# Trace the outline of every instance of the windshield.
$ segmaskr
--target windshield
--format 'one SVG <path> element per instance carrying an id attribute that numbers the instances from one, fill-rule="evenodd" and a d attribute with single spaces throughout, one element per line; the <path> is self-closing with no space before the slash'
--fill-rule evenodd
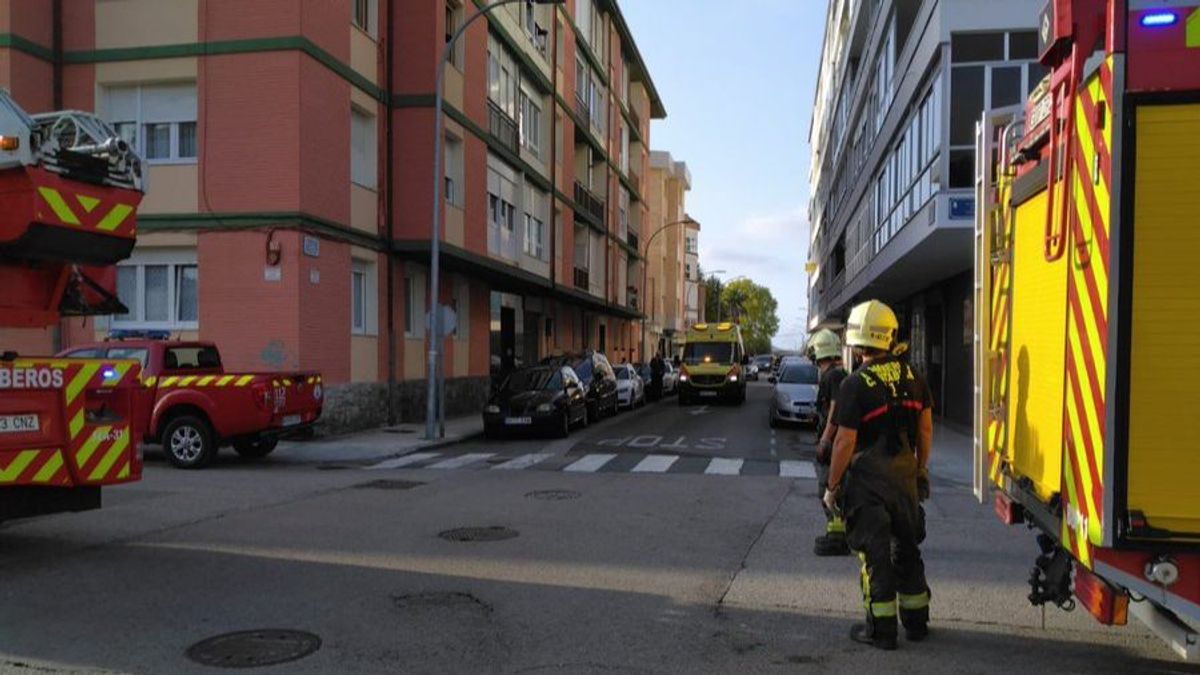
<path id="1" fill-rule="evenodd" d="M 630 380 L 630 370 L 627 368 L 619 368 L 615 370 L 617 380 Z"/>
<path id="2" fill-rule="evenodd" d="M 733 348 L 733 342 L 718 342 L 716 343 L 689 343 L 685 346 L 683 359 L 686 364 L 693 365 L 708 363 L 728 364 L 732 362 Z"/>
<path id="3" fill-rule="evenodd" d="M 146 369 L 148 358 L 148 350 L 139 348 L 112 348 L 108 350 L 108 357 L 115 359 L 135 359 L 139 361 L 143 369 Z"/>
<path id="4" fill-rule="evenodd" d="M 772 362 L 772 357 L 768 356 L 759 356 L 754 359 L 754 364 L 761 367 L 764 366 L 769 366 Z"/>
<path id="5" fill-rule="evenodd" d="M 819 374 L 818 370 L 815 366 L 807 364 L 799 364 L 797 365 L 789 365 L 785 368 L 779 381 L 780 383 L 789 384 L 818 384 Z"/>
<path id="6" fill-rule="evenodd" d="M 510 375 L 503 388 L 505 392 L 514 393 L 543 390 L 561 390 L 563 386 L 562 374 L 560 370 L 537 370 L 517 371 Z"/>
<path id="7" fill-rule="evenodd" d="M 593 371 L 592 362 L 590 358 L 586 358 L 580 360 L 573 365 L 575 371 L 582 381 L 588 382 L 592 379 Z"/>

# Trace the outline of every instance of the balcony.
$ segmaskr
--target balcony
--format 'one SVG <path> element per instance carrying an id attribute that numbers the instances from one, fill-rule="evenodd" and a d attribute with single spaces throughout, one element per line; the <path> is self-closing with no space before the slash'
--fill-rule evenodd
<path id="1" fill-rule="evenodd" d="M 497 105 L 489 99 L 488 104 L 488 126 L 490 134 L 504 147 L 514 153 L 519 152 L 519 138 L 517 122 Z"/>
<path id="2" fill-rule="evenodd" d="M 586 291 L 589 289 L 589 274 L 588 270 L 576 266 L 574 269 L 574 286 L 578 289 Z"/>
<path id="3" fill-rule="evenodd" d="M 577 181 L 574 184 L 574 196 L 576 204 L 587 214 L 596 219 L 603 224 L 605 216 L 605 202 L 594 196 L 581 182 Z"/>
<path id="4" fill-rule="evenodd" d="M 577 95 L 574 99 L 574 108 L 576 115 L 582 123 L 586 125 L 590 123 L 590 111 L 588 103 L 579 97 Z"/>

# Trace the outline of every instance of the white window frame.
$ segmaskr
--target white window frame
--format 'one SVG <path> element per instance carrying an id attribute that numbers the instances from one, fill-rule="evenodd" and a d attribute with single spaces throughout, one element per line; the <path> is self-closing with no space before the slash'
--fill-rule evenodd
<path id="1" fill-rule="evenodd" d="M 356 258 L 351 258 L 351 334 L 358 336 L 373 336 L 378 334 L 378 290 L 376 267 L 375 261 Z M 355 316 L 356 310 L 356 292 L 361 292 L 361 316 Z"/>
<path id="2" fill-rule="evenodd" d="M 117 268 L 136 268 L 135 300 L 129 315 L 111 315 L 110 326 L 115 329 L 168 330 L 197 330 L 199 326 L 199 287 L 197 255 L 195 249 L 149 249 L 135 252 L 130 258 L 119 264 Z M 167 267 L 167 277 L 166 302 L 170 318 L 164 320 L 145 320 L 146 289 L 145 282 L 146 267 Z M 179 271 L 189 267 L 197 268 L 197 320 L 179 320 L 180 300 L 177 286 Z"/>
<path id="3" fill-rule="evenodd" d="M 447 43 L 461 25 L 463 18 L 463 10 L 460 0 L 446 0 L 445 5 L 445 39 Z M 460 40 L 450 52 L 449 64 L 457 68 L 461 73 L 464 69 L 464 63 L 463 52 L 465 40 Z"/>
<path id="4" fill-rule="evenodd" d="M 425 295 L 425 271 L 409 270 L 404 275 L 404 285 L 402 289 L 404 296 L 404 337 L 411 339 L 419 339 L 425 336 L 425 320 L 424 316 L 426 309 L 424 301 Z"/>
<path id="5" fill-rule="evenodd" d="M 541 152 L 542 109 L 538 102 L 537 97 L 529 94 L 522 90 L 520 94 L 520 111 L 519 130 L 521 145 L 540 158 Z"/>
<path id="6" fill-rule="evenodd" d="M 444 184 L 445 192 L 444 197 L 447 204 L 458 207 L 463 207 L 465 195 L 464 176 L 464 141 L 455 134 L 447 132 L 445 136 L 444 159 Z"/>
<path id="7" fill-rule="evenodd" d="M 106 103 L 108 109 L 105 116 L 123 138 L 141 155 L 148 165 L 197 164 L 200 150 L 200 142 L 196 108 L 196 82 L 172 82 L 150 85 L 141 84 L 113 86 L 105 89 L 105 100 L 121 91 L 132 91 L 135 100 L 133 120 L 126 117 L 119 119 L 111 112 L 112 103 Z M 144 102 L 146 90 L 189 86 L 191 87 L 192 103 L 190 119 L 161 120 L 147 119 Z M 150 158 L 146 150 L 147 127 L 164 124 L 169 126 L 168 147 L 168 155 L 164 157 Z M 180 130 L 182 125 L 192 125 L 196 155 L 180 156 Z"/>
<path id="8" fill-rule="evenodd" d="M 351 0 L 351 11 L 350 16 L 351 24 L 365 33 L 373 39 L 377 39 L 377 30 L 378 0 Z"/>

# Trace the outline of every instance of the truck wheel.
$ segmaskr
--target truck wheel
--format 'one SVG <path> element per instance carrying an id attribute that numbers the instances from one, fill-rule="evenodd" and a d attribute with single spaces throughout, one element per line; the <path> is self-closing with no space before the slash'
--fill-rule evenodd
<path id="1" fill-rule="evenodd" d="M 195 416 L 184 415 L 172 419 L 166 426 L 162 434 L 163 445 L 168 461 L 177 468 L 190 469 L 204 468 L 216 455 L 216 445 L 213 432 L 207 422 Z"/>
<path id="2" fill-rule="evenodd" d="M 234 450 L 242 457 L 249 459 L 260 459 L 265 457 L 271 453 L 276 447 L 278 443 L 278 438 L 274 437 L 237 441 L 233 443 Z"/>

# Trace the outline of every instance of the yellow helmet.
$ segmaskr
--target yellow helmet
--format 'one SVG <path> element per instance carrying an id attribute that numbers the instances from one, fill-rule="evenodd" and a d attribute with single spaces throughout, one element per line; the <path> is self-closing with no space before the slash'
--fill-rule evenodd
<path id="1" fill-rule="evenodd" d="M 841 355 L 841 341 L 835 333 L 827 329 L 822 329 L 813 334 L 810 338 L 808 343 L 808 347 L 810 358 L 815 361 L 832 358 L 836 358 Z"/>
<path id="2" fill-rule="evenodd" d="M 877 300 L 871 300 L 854 307 L 850 312 L 846 330 L 846 341 L 851 346 L 872 348 L 886 351 L 892 348 L 900 324 L 893 310 L 885 304 Z"/>

